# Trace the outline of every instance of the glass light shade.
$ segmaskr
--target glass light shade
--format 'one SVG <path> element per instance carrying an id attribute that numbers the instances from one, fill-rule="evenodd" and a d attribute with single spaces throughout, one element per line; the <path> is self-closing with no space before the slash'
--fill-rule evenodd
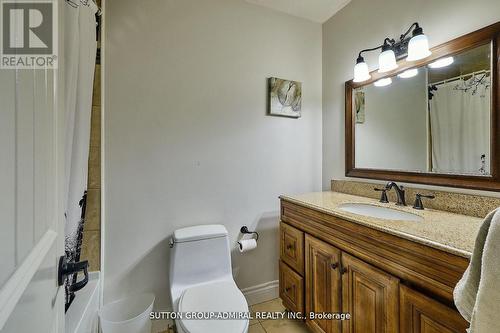
<path id="1" fill-rule="evenodd" d="M 427 36 L 423 34 L 419 34 L 411 38 L 408 45 L 408 52 L 407 61 L 414 61 L 426 58 L 432 54 L 429 48 L 429 44 Z"/>
<path id="2" fill-rule="evenodd" d="M 418 69 L 414 68 L 416 69 L 411 69 L 407 70 L 402 73 L 397 75 L 399 78 L 403 78 L 404 79 L 413 77 L 418 75 Z"/>
<path id="3" fill-rule="evenodd" d="M 454 58 L 452 57 L 447 57 L 445 58 L 441 58 L 434 62 L 429 64 L 429 67 L 434 69 L 439 68 L 445 67 L 450 65 L 453 64 L 454 60 Z"/>
<path id="4" fill-rule="evenodd" d="M 374 85 L 377 87 L 382 87 L 390 85 L 392 83 L 392 79 L 390 78 L 384 78 L 375 82 Z"/>
<path id="5" fill-rule="evenodd" d="M 395 54 L 393 50 L 386 50 L 381 53 L 379 57 L 379 68 L 378 73 L 383 73 L 391 71 L 397 68 L 398 66 L 396 62 L 396 59 Z"/>
<path id="6" fill-rule="evenodd" d="M 363 82 L 368 80 L 372 77 L 369 73 L 368 65 L 364 62 L 360 62 L 355 65 L 354 70 L 354 77 L 353 82 L 360 83 L 358 82 Z"/>

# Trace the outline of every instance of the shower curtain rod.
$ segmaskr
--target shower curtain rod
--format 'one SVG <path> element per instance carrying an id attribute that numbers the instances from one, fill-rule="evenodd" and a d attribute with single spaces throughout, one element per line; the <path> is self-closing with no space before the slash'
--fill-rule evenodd
<path id="1" fill-rule="evenodd" d="M 90 1 L 94 2 L 94 3 L 98 9 L 96 13 L 97 16 L 101 16 L 102 15 L 102 11 L 100 7 L 98 7 L 94 0 L 80 0 L 79 3 L 85 6 L 87 6 L 91 5 L 89 3 Z M 78 8 L 79 4 L 72 0 L 66 0 L 66 1 L 70 6 L 74 8 Z"/>
<path id="2" fill-rule="evenodd" d="M 429 86 L 436 86 L 452 82 L 462 79 L 468 76 L 474 76 L 478 74 L 482 74 L 485 73 L 486 75 L 490 74 L 491 76 L 491 70 L 480 70 L 482 71 L 478 71 L 462 75 L 458 76 L 448 79 L 436 82 L 437 83 L 430 83 Z"/>

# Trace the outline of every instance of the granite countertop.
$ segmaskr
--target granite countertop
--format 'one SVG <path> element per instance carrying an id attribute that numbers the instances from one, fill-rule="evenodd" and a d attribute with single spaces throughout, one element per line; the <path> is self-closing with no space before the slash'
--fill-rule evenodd
<path id="1" fill-rule="evenodd" d="M 474 245 L 475 239 L 482 222 L 480 218 L 456 214 L 432 209 L 416 210 L 409 206 L 403 207 L 397 206 L 392 202 L 384 204 L 375 199 L 328 191 L 326 192 L 317 192 L 298 195 L 281 195 L 281 199 L 307 207 L 356 223 L 360 224 L 438 249 L 466 258 L 470 258 Z M 400 210 L 421 216 L 424 220 L 416 222 L 397 220 L 390 220 L 370 217 L 351 213 L 342 210 L 337 207 L 346 203 L 365 203 Z"/>

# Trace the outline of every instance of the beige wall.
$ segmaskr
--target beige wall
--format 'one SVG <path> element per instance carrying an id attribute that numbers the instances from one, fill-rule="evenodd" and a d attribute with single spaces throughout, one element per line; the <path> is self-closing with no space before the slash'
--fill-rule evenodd
<path id="1" fill-rule="evenodd" d="M 321 190 L 321 75 L 321 25 L 276 12 L 238 0 L 183 1 L 149 0 L 108 0 L 106 4 L 105 121 L 105 219 L 104 294 L 105 302 L 137 291 L 154 291 L 157 297 L 157 308 L 166 309 L 170 307 L 168 294 L 169 236 L 177 228 L 199 224 L 223 223 L 230 232 L 231 244 L 235 245 L 242 224 L 261 233 L 258 249 L 245 255 L 233 254 L 233 264 L 237 282 L 241 289 L 278 279 L 278 219 L 280 194 Z M 266 116 L 266 79 L 271 75 L 303 82 L 302 118 L 298 119 Z"/>
<path id="2" fill-rule="evenodd" d="M 386 36 L 397 37 L 413 22 L 418 21 L 430 39 L 431 46 L 437 45 L 500 20 L 500 0 L 480 0 L 476 1 L 460 0 L 376 0 L 353 0 L 350 3 L 323 25 L 323 175 L 322 180 L 324 189 L 330 189 L 330 179 L 345 179 L 344 138 L 344 82 L 351 79 L 353 75 L 352 71 L 358 52 L 362 49 L 379 45 Z M 378 52 L 372 52 L 372 56 L 364 57 L 374 70 L 377 65 Z"/>

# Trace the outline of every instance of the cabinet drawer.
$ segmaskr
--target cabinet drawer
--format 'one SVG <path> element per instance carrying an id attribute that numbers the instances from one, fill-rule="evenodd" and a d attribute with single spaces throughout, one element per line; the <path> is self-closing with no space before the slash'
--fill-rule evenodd
<path id="1" fill-rule="evenodd" d="M 286 265 L 284 262 L 280 261 L 280 267 L 279 290 L 280 296 L 286 308 L 291 311 L 296 312 L 303 312 L 304 306 L 304 283 L 303 278 Z"/>
<path id="2" fill-rule="evenodd" d="M 282 261 L 283 261 L 301 275 L 303 275 L 304 269 L 304 233 L 301 231 L 284 223 L 280 223 L 280 256 Z"/>

